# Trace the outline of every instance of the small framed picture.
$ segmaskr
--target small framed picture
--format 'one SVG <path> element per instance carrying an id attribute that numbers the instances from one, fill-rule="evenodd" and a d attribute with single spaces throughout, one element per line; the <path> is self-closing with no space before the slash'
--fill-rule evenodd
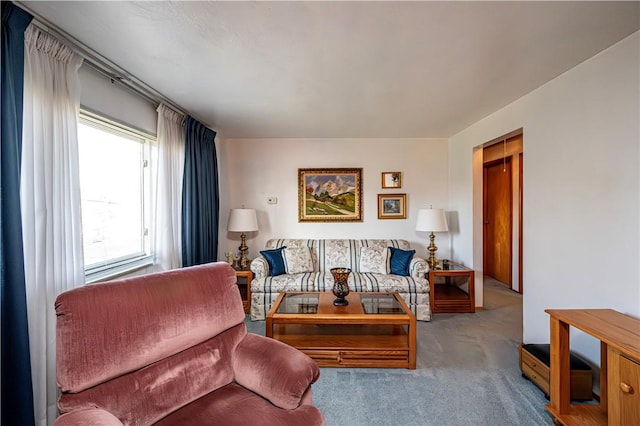
<path id="1" fill-rule="evenodd" d="M 382 172 L 382 189 L 389 188 L 401 188 L 402 186 L 401 176 L 401 172 Z"/>
<path id="2" fill-rule="evenodd" d="M 378 219 L 406 219 L 406 194 L 378 194 Z"/>

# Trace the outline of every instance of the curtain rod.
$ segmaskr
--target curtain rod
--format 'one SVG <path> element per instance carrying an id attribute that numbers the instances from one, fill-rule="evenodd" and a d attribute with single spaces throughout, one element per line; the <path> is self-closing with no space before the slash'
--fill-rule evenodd
<path id="1" fill-rule="evenodd" d="M 83 57 L 84 63 L 105 76 L 111 79 L 112 83 L 118 82 L 124 87 L 132 91 L 153 104 L 157 107 L 161 102 L 180 113 L 186 115 L 190 115 L 168 98 L 156 90 L 114 63 L 47 20 L 38 15 L 21 1 L 13 3 L 34 16 L 32 23 L 40 29 L 66 45 L 76 53 Z"/>

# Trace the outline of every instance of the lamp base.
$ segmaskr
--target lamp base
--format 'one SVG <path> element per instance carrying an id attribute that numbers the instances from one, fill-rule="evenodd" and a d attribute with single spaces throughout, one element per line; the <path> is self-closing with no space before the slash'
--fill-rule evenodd
<path id="1" fill-rule="evenodd" d="M 240 256 L 239 263 L 239 267 L 244 270 L 248 268 L 249 266 L 249 260 L 247 256 L 248 248 L 246 244 L 246 235 L 243 231 L 243 233 L 241 233 L 241 245 L 239 246 Z"/>
<path id="2" fill-rule="evenodd" d="M 430 269 L 435 270 L 437 267 L 437 260 L 435 256 L 436 250 L 437 252 L 437 247 L 435 244 L 435 235 L 432 231 L 429 236 L 430 241 L 430 245 L 427 248 L 430 254 L 428 259 L 427 261 Z"/>

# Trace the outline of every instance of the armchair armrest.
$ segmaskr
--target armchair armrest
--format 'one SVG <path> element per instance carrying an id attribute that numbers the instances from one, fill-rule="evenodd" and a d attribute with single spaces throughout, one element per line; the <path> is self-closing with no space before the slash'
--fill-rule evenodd
<path id="1" fill-rule="evenodd" d="M 302 352 L 279 341 L 250 333 L 248 333 L 235 350 L 233 364 L 235 379 L 237 383 L 269 400 L 274 404 L 285 409 L 293 409 L 299 406 L 306 391 L 318 378 L 320 371 L 316 363 L 308 356 Z"/>
<path id="2" fill-rule="evenodd" d="M 269 266 L 267 260 L 262 257 L 257 257 L 251 261 L 250 268 L 254 275 L 254 279 L 259 279 L 268 276 L 269 272 Z"/>
<path id="3" fill-rule="evenodd" d="M 411 261 L 409 266 L 410 276 L 417 278 L 425 278 L 425 275 L 429 270 L 428 262 L 426 260 L 416 256 L 414 256 Z"/>
<path id="4" fill-rule="evenodd" d="M 53 422 L 53 426 L 83 426 L 87 425 L 98 426 L 125 426 L 117 417 L 103 409 L 97 408 L 88 408 L 86 409 L 76 410 L 64 414 L 59 417 Z"/>

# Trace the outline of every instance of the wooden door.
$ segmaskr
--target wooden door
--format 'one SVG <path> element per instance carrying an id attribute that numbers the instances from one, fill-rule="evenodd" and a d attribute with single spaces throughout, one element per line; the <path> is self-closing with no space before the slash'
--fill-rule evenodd
<path id="1" fill-rule="evenodd" d="M 483 215 L 484 265 L 484 274 L 489 276 L 511 287 L 512 283 L 512 171 L 511 157 L 507 159 L 485 164 L 483 181 L 484 211 Z"/>

